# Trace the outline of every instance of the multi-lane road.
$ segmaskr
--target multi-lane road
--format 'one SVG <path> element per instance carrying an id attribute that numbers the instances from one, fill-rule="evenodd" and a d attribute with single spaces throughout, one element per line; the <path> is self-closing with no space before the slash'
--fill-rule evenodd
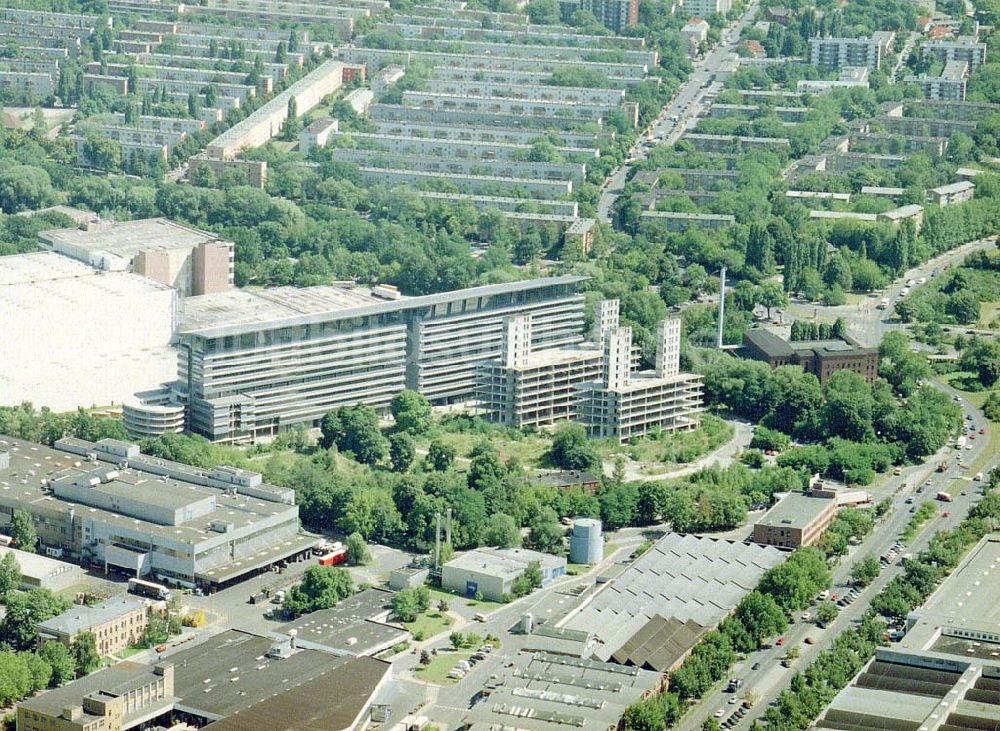
<path id="1" fill-rule="evenodd" d="M 751 0 L 745 12 L 735 24 L 724 30 L 722 41 L 695 63 L 695 69 L 645 133 L 640 136 L 630 153 L 630 160 L 642 159 L 645 155 L 644 150 L 651 137 L 658 144 L 673 144 L 701 112 L 703 99 L 710 85 L 718 74 L 734 70 L 738 64 L 736 46 L 743 28 L 752 21 L 757 11 L 758 0 Z M 602 188 L 597 210 L 598 219 L 609 222 L 612 207 L 623 189 L 631 168 L 631 162 L 626 162 L 609 176 Z"/>
<path id="2" fill-rule="evenodd" d="M 902 550 L 915 553 L 924 548 L 935 532 L 955 527 L 981 497 L 982 484 L 971 480 L 970 468 L 988 449 L 988 439 L 981 438 L 970 442 L 971 450 L 957 450 L 947 447 L 921 465 L 906 468 L 901 476 L 891 478 L 875 491 L 876 500 L 888 496 L 892 498 L 893 510 L 859 546 L 854 547 L 833 571 L 833 593 L 840 595 L 848 590 L 851 567 L 859 559 L 867 555 L 882 556 L 888 553 L 922 502 L 932 501 L 938 509 L 936 515 L 927 522 L 912 544 Z M 860 592 L 857 599 L 841 610 L 836 620 L 822 630 L 813 622 L 801 622 L 801 613 L 797 614 L 785 635 L 783 644 L 752 653 L 732 667 L 732 677 L 743 679 L 744 685 L 734 697 L 742 698 L 752 692 L 758 699 L 756 705 L 734 728 L 748 728 L 752 720 L 759 717 L 787 686 L 793 674 L 803 669 L 820 651 L 829 647 L 834 638 L 861 618 L 873 597 L 896 575 L 902 571 L 901 561 L 884 568 L 877 580 Z M 723 710 L 720 722 L 729 717 L 738 706 L 729 702 L 735 694 L 726 693 L 721 683 L 691 709 L 677 728 L 683 731 L 697 731 L 708 718 Z M 990 428 L 985 417 L 966 401 L 959 399 L 964 413 L 972 416 L 971 424 L 974 431 Z M 779 663 L 790 646 L 798 646 L 802 655 L 788 669 Z M 953 486 L 957 480 L 960 486 L 950 503 L 935 501 L 937 492 Z M 984 473 L 1000 462 L 1000 454 L 988 455 Z M 941 461 L 950 465 L 944 473 L 936 473 L 935 468 Z M 961 468 L 956 464 L 959 453 L 967 467 Z M 813 644 L 805 644 L 806 637 L 813 639 Z M 759 663 L 759 669 L 752 670 L 754 663 Z M 959 395 L 948 388 L 952 396 Z"/>

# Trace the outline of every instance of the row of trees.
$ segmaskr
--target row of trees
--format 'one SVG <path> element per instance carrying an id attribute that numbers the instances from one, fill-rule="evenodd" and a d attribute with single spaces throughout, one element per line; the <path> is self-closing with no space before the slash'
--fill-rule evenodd
<path id="1" fill-rule="evenodd" d="M 738 652 L 745 653 L 760 648 L 767 639 L 783 632 L 787 627 L 788 613 L 803 609 L 821 591 L 829 587 L 830 577 L 823 554 L 815 548 L 805 548 L 794 551 L 787 561 L 765 573 L 758 587 L 741 601 L 731 617 L 724 620 L 717 629 L 706 634 L 687 659 L 670 677 L 669 690 L 631 705 L 624 714 L 623 723 L 628 731 L 659 731 L 672 725 L 679 717 L 685 702 L 700 697 L 715 683 L 725 677 Z"/>

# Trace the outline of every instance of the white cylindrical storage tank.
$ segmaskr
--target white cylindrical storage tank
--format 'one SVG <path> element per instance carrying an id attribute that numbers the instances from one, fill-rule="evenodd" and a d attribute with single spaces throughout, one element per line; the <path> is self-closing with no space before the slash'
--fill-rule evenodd
<path id="1" fill-rule="evenodd" d="M 578 564 L 597 564 L 603 559 L 603 544 L 602 525 L 600 519 L 588 518 L 578 518 L 574 520 L 572 534 L 570 540 L 570 562 Z"/>
<path id="2" fill-rule="evenodd" d="M 521 619 L 521 630 L 523 634 L 531 634 L 533 631 L 533 615 L 530 613 L 525 613 Z"/>

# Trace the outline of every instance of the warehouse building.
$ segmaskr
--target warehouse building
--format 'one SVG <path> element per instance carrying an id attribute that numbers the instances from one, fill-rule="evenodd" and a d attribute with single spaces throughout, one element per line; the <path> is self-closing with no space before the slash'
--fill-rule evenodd
<path id="1" fill-rule="evenodd" d="M 678 666 L 702 636 L 722 621 L 757 584 L 765 571 L 782 563 L 786 555 L 774 547 L 673 533 L 668 533 L 618 575 L 605 583 L 586 601 L 559 623 L 558 627 L 593 632 L 597 639 L 595 658 L 665 673 Z"/>
<path id="2" fill-rule="evenodd" d="M 210 233 L 162 218 L 120 222 L 92 220 L 77 228 L 44 231 L 39 234 L 39 242 L 42 248 L 71 257 L 102 271 L 132 271 L 155 282 L 174 288 L 183 296 L 208 294 L 232 289 L 234 281 L 234 245 Z"/>
<path id="3" fill-rule="evenodd" d="M 837 500 L 831 497 L 793 492 L 786 495 L 754 524 L 752 538 L 755 543 L 783 548 L 796 548 L 815 545 L 832 522 L 836 514 Z"/>
<path id="4" fill-rule="evenodd" d="M 279 628 L 280 633 L 295 637 L 298 647 L 317 650 L 337 655 L 372 656 L 408 640 L 411 634 L 403 628 L 390 623 L 392 592 L 376 588 L 367 588 L 341 601 L 332 608 L 311 612 Z"/>
<path id="5" fill-rule="evenodd" d="M 5 546 L 0 546 L 0 559 L 8 553 L 12 553 L 17 561 L 21 574 L 18 588 L 26 590 L 41 588 L 56 592 L 66 589 L 83 580 L 84 576 L 82 569 L 78 566 L 43 555 L 22 551 Z"/>
<path id="6" fill-rule="evenodd" d="M 142 640 L 148 621 L 148 613 L 152 610 L 148 601 L 132 595 L 120 595 L 91 606 L 76 605 L 58 615 L 36 625 L 39 646 L 49 641 L 59 642 L 68 648 L 72 647 L 80 633 L 89 632 L 94 634 L 98 653 L 103 657 L 116 654 L 138 643 Z"/>
<path id="7" fill-rule="evenodd" d="M 170 347 L 173 324 L 177 316 L 177 291 L 146 277 L 124 271 L 98 271 L 89 265 L 52 251 L 4 256 L 0 272 L 0 297 L 4 304 L 4 347 L 0 349 L 0 405 L 15 406 L 25 401 L 61 412 L 120 403 L 139 390 L 176 377 L 176 354 Z"/>
<path id="8" fill-rule="evenodd" d="M 168 654 L 168 658 L 151 667 L 133 662 L 122 662 L 22 702 L 16 711 L 19 731 L 129 731 L 133 729 L 168 728 L 181 724 L 218 731 L 298 731 L 321 728 L 325 731 L 357 731 L 368 726 L 376 698 L 383 693 L 391 678 L 391 665 L 369 657 L 341 657 L 298 647 L 294 637 L 270 638 L 231 629 L 198 644 Z"/>
<path id="9" fill-rule="evenodd" d="M 181 346 L 180 379 L 189 397 L 189 428 L 214 440 L 238 440 L 273 434 L 298 422 L 313 426 L 331 409 L 362 402 L 384 410 L 393 396 L 406 387 L 418 391 L 435 403 L 459 402 L 474 397 L 477 364 L 500 354 L 503 318 L 520 313 L 533 315 L 532 342 L 540 350 L 569 346 L 582 341 L 584 297 L 575 290 L 583 277 L 564 276 L 485 286 L 420 297 L 403 297 L 392 287 L 365 288 L 342 286 L 270 289 L 257 292 L 235 291 L 188 300 L 179 333 Z"/>
<path id="10" fill-rule="evenodd" d="M 481 594 L 485 600 L 499 602 L 510 596 L 514 582 L 533 564 L 538 564 L 542 574 L 542 585 L 545 586 L 558 577 L 565 575 L 567 562 L 565 558 L 526 549 L 510 549 L 478 548 L 461 555 L 442 565 L 442 586 L 445 590 L 469 597 Z"/>
<path id="11" fill-rule="evenodd" d="M 470 731 L 489 731 L 495 729 L 517 728 L 526 731 L 564 731 L 567 727 L 586 731 L 606 731 L 618 725 L 628 706 L 659 689 L 662 679 L 659 674 L 642 669 L 575 657 L 555 652 L 522 650 L 514 654 L 497 676 L 489 679 L 480 694 L 482 698 L 469 712 L 462 726 Z"/>
<path id="12" fill-rule="evenodd" d="M 222 586 L 269 569 L 272 565 L 308 554 L 316 541 L 300 534 L 293 490 L 263 484 L 260 474 L 223 467 L 207 471 L 141 454 L 136 445 L 109 439 L 93 442 L 71 438 L 60 439 L 53 449 L 9 437 L 0 439 L 0 488 L 16 484 L 19 489 L 0 491 L 0 530 L 9 526 L 14 512 L 22 509 L 32 516 L 42 549 L 52 548 L 88 566 L 130 577 L 143 576 L 182 587 Z"/>
<path id="13" fill-rule="evenodd" d="M 1000 536 L 992 534 L 983 538 L 922 606 L 907 617 L 905 636 L 899 642 L 875 649 L 875 656 L 845 689 L 841 690 L 814 725 L 823 731 L 848 728 L 864 731 L 889 728 L 906 729 L 994 729 L 1000 721 L 1000 607 L 995 574 L 1000 555 Z"/>
<path id="14" fill-rule="evenodd" d="M 632 328 L 612 328 L 602 337 L 603 371 L 601 379 L 580 385 L 577 389 L 576 419 L 585 425 L 589 437 L 616 439 L 621 442 L 661 430 L 687 430 L 696 428 L 699 423 L 698 415 L 702 410 L 702 379 L 700 375 L 680 372 L 680 318 L 671 318 L 659 323 L 654 370 L 632 372 Z"/>

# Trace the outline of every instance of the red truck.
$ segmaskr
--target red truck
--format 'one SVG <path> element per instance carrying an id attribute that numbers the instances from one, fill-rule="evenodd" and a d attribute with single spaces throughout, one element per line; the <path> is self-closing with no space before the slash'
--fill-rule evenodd
<path id="1" fill-rule="evenodd" d="M 318 558 L 318 564 L 321 566 L 331 566 L 343 563 L 346 559 L 347 550 L 344 546 L 324 554 Z"/>

